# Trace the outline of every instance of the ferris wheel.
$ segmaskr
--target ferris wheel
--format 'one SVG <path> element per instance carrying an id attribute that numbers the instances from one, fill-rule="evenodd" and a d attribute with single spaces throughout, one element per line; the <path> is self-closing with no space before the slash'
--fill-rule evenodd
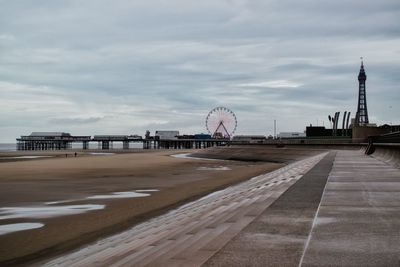
<path id="1" fill-rule="evenodd" d="M 209 133 L 215 138 L 231 138 L 235 131 L 237 126 L 237 120 L 234 112 L 227 108 L 223 107 L 217 107 L 212 109 L 207 116 L 206 121 L 206 127 Z"/>

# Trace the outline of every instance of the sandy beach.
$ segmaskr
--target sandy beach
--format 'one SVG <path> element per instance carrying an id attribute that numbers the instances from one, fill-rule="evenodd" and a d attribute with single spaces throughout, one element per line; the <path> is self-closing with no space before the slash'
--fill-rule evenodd
<path id="1" fill-rule="evenodd" d="M 175 150 L 163 151 L 142 151 L 133 153 L 82 155 L 75 156 L 63 157 L 65 153 L 50 153 L 52 158 L 38 158 L 14 161 L 10 160 L 0 163 L 0 226 L 21 223 L 34 223 L 44 225 L 39 228 L 9 233 L 0 235 L 0 262 L 11 264 L 29 262 L 48 257 L 73 249 L 101 237 L 121 231 L 149 218 L 163 213 L 188 201 L 195 199 L 213 191 L 284 166 L 284 160 L 280 163 L 268 162 L 269 158 L 264 155 L 257 161 L 241 161 L 239 155 L 243 155 L 245 160 L 248 148 L 231 148 L 225 151 L 217 149 L 201 150 L 201 157 L 212 157 L 216 154 L 236 154 L 236 160 L 207 160 L 171 157 L 171 155 L 181 153 L 196 153 L 196 151 Z M 286 150 L 285 154 L 293 155 L 285 160 L 291 160 L 311 154 L 309 151 L 294 150 L 290 152 Z M 271 158 L 284 151 L 267 150 Z M 25 156 L 39 153 L 14 153 L 13 156 Z M 48 155 L 41 151 L 39 155 Z M 79 205 L 79 209 L 73 208 Z"/>

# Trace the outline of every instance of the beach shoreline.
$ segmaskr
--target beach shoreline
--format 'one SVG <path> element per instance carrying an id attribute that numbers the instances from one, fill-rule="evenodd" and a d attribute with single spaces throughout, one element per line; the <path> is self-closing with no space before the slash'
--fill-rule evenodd
<path id="1" fill-rule="evenodd" d="M 0 224 L 28 222 L 43 223 L 45 227 L 0 235 L 0 261 L 4 264 L 22 264 L 35 262 L 74 249 L 103 237 L 122 231 L 139 223 L 215 191 L 284 166 L 284 163 L 233 161 L 214 161 L 171 157 L 172 154 L 197 152 L 194 150 L 165 150 L 134 153 L 113 154 L 101 156 L 68 157 L 68 158 L 58 157 L 0 163 L 0 207 L 38 206 L 46 203 L 67 200 L 73 200 L 69 205 L 88 204 L 105 205 L 105 208 L 80 214 L 31 219 L 23 218 L 0 220 Z M 152 192 L 149 197 L 112 199 L 87 199 L 87 197 L 100 194 L 147 189 L 155 189 L 160 191 Z"/>

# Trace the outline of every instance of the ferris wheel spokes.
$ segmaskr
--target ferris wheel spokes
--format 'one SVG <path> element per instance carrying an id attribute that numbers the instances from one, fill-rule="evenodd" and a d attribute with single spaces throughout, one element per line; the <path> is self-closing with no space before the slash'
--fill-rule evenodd
<path id="1" fill-rule="evenodd" d="M 235 115 L 232 111 L 227 108 L 223 107 L 217 107 L 210 111 L 206 119 L 206 126 L 208 131 L 212 136 L 214 138 L 231 138 L 236 129 L 237 125 L 237 120 Z"/>
<path id="2" fill-rule="evenodd" d="M 213 135 L 213 137 L 229 138 L 231 137 L 225 126 L 222 121 L 221 121 L 219 125 L 215 131 Z M 217 130 L 221 129 L 220 128 L 224 128 L 222 129 L 225 133 L 224 135 L 223 132 Z"/>

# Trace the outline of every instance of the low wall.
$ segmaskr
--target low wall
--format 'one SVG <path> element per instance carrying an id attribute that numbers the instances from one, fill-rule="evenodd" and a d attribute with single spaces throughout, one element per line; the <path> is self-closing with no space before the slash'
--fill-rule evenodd
<path id="1" fill-rule="evenodd" d="M 371 156 L 372 156 L 378 159 L 398 168 L 400 168 L 400 144 L 374 144 L 374 151 Z"/>
<path id="2" fill-rule="evenodd" d="M 376 136 L 388 133 L 390 130 L 383 128 L 378 127 L 362 126 L 356 126 L 358 127 L 353 127 L 352 132 L 352 138 L 355 140 L 359 141 L 361 140 L 365 141 L 367 140 L 369 136 Z"/>

